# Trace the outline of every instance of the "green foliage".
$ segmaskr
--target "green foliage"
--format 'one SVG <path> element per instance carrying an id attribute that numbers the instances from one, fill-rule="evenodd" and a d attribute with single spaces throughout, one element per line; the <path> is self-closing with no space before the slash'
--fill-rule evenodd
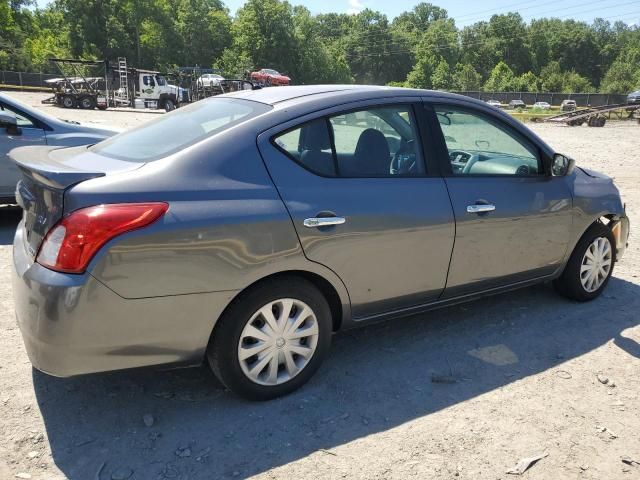
<path id="1" fill-rule="evenodd" d="M 449 65 L 443 57 L 436 67 L 431 77 L 432 88 L 438 90 L 445 90 L 450 88 L 453 84 L 453 77 Z"/>
<path id="2" fill-rule="evenodd" d="M 457 63 L 453 82 L 456 90 L 461 91 L 477 91 L 481 89 L 482 81 L 482 76 L 474 69 L 472 65 Z"/>
<path id="3" fill-rule="evenodd" d="M 484 86 L 484 91 L 515 91 L 515 77 L 511 68 L 504 62 L 500 61 L 491 72 Z"/>
<path id="4" fill-rule="evenodd" d="M 50 70 L 47 60 L 51 56 L 116 60 L 120 55 L 128 58 L 130 64 L 145 68 L 168 69 L 177 66 L 217 66 L 229 76 L 240 76 L 253 69 L 269 67 L 290 75 L 295 83 L 369 83 L 452 90 L 591 92 L 597 89 L 605 92 L 624 93 L 640 87 L 640 27 L 598 19 L 590 24 L 580 21 L 542 18 L 526 23 L 519 13 L 504 13 L 459 29 L 443 8 L 430 3 L 421 3 L 392 19 L 377 11 L 366 9 L 357 14 L 333 13 L 314 15 L 307 9 L 282 0 L 247 0 L 233 17 L 222 0 L 56 0 L 39 10 L 31 0 L 0 0 L 0 68 L 28 71 Z"/>
<path id="5" fill-rule="evenodd" d="M 588 79 L 582 76 L 576 72 L 572 70 L 564 74 L 562 90 L 560 90 L 564 93 L 582 92 L 583 93 L 594 93 L 596 90 L 592 85 Z"/>
<path id="6" fill-rule="evenodd" d="M 521 92 L 539 92 L 539 79 L 535 74 L 529 71 L 514 79 L 514 90 Z"/>

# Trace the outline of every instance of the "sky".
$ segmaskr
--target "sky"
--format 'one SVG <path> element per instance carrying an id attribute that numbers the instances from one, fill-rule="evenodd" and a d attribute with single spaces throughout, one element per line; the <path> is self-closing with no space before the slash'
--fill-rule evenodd
<path id="1" fill-rule="evenodd" d="M 450 17 L 454 18 L 458 27 L 489 19 L 491 15 L 508 11 L 518 11 L 526 21 L 535 18 L 553 16 L 563 18 L 573 18 L 590 22 L 596 17 L 607 18 L 613 22 L 620 20 L 630 24 L 640 24 L 640 1 L 621 0 L 485 0 L 474 2 L 467 0 L 430 0 L 431 3 L 447 10 Z M 365 8 L 380 11 L 392 18 L 405 11 L 411 10 L 420 0 L 289 0 L 294 5 L 301 4 L 305 6 L 313 13 L 337 12 L 342 13 L 357 13 Z M 244 0 L 223 0 L 233 13 L 243 4 Z"/>
<path id="2" fill-rule="evenodd" d="M 450 17 L 454 18 L 458 27 L 489 19 L 491 15 L 511 11 L 518 11 L 526 21 L 542 17 L 572 18 L 589 22 L 598 17 L 614 22 L 620 20 L 626 23 L 640 25 L 640 0 L 486 0 L 474 2 L 467 0 L 430 0 L 430 2 L 448 11 Z M 410 11 L 420 0 L 288 0 L 295 5 L 305 5 L 313 14 L 330 12 L 343 13 L 357 13 L 365 8 L 380 11 L 391 19 L 404 11 Z M 233 15 L 245 0 L 223 0 Z M 37 0 L 38 6 L 43 7 L 52 0 Z"/>

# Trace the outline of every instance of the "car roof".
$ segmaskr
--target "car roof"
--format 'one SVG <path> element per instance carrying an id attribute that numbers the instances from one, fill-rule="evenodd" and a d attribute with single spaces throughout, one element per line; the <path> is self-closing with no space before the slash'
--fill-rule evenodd
<path id="1" fill-rule="evenodd" d="M 226 94 L 224 96 L 244 99 L 272 105 L 283 103 L 292 104 L 300 104 L 310 100 L 320 100 L 324 98 L 335 101 L 338 95 L 341 101 L 355 101 L 369 98 L 373 96 L 380 98 L 386 97 L 403 96 L 430 97 L 428 96 L 451 98 L 464 98 L 468 100 L 474 100 L 469 97 L 463 97 L 459 95 L 438 91 L 393 87 L 366 85 L 308 85 L 304 86 L 289 86 L 262 88 L 255 90 L 243 90 Z"/>

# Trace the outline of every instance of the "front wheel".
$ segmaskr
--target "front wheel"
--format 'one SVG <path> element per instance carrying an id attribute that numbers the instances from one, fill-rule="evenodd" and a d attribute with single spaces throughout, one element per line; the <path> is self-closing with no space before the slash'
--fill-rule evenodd
<path id="1" fill-rule="evenodd" d="M 554 285 L 559 293 L 571 299 L 583 302 L 597 298 L 605 288 L 612 274 L 615 261 L 615 239 L 610 229 L 599 221 L 590 227 L 577 244 L 569 260 L 561 277 L 554 281 Z"/>
<path id="2" fill-rule="evenodd" d="M 177 107 L 176 106 L 175 102 L 171 99 L 165 99 L 164 104 L 164 108 L 166 112 L 169 112 L 175 109 Z"/>
<path id="3" fill-rule="evenodd" d="M 287 394 L 299 388 L 310 379 L 320 366 L 330 347 L 332 328 L 331 311 L 325 298 L 315 286 L 304 279 L 288 278 L 260 285 L 244 294 L 232 304 L 219 321 L 207 351 L 207 358 L 212 369 L 221 382 L 233 392 L 250 400 L 266 400 Z"/>

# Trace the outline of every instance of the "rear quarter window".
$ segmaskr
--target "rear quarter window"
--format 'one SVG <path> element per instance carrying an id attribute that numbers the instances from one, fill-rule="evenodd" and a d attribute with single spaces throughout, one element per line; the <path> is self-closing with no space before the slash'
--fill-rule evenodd
<path id="1" fill-rule="evenodd" d="M 232 127 L 267 112 L 272 108 L 268 105 L 242 99 L 214 98 L 209 100 L 197 102 L 162 115 L 157 119 L 129 131 L 110 138 L 90 148 L 94 153 L 126 161 L 144 163 L 161 159 L 209 137 L 223 132 Z"/>

